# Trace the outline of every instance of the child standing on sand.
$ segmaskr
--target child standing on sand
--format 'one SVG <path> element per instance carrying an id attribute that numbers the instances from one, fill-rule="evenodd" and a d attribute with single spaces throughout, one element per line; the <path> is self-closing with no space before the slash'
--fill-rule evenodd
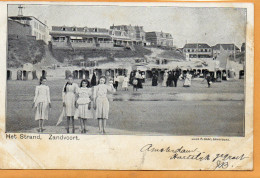
<path id="1" fill-rule="evenodd" d="M 96 109 L 96 117 L 98 120 L 99 128 L 99 132 L 103 134 L 105 133 L 106 121 L 108 119 L 109 109 L 109 102 L 107 96 L 107 92 L 112 92 L 112 93 L 116 92 L 116 90 L 113 86 L 113 81 L 109 81 L 109 85 L 106 85 L 106 77 L 102 76 L 101 78 L 100 76 L 99 84 L 95 87 L 94 88 L 94 96 L 93 94 L 94 102 L 93 100 L 94 105 L 94 109 Z"/>
<path id="2" fill-rule="evenodd" d="M 35 108 L 36 108 L 35 119 L 39 121 L 39 127 L 38 132 L 43 132 L 43 126 L 44 120 L 48 120 L 48 112 L 50 107 L 51 109 L 50 93 L 49 88 L 46 84 L 47 80 L 45 77 L 41 77 L 40 80 L 40 85 L 38 86 L 36 86 L 35 93 L 34 101 L 32 107 Z"/>
<path id="3" fill-rule="evenodd" d="M 65 111 L 64 114 L 67 118 L 67 129 L 66 127 L 67 133 L 69 133 L 69 129 L 70 119 L 72 122 L 72 133 L 75 133 L 74 120 L 75 111 L 76 107 L 76 94 L 78 87 L 79 86 L 75 83 L 73 83 L 73 79 L 72 75 L 70 75 L 67 82 L 63 88 L 62 95 L 64 111 Z"/>
<path id="4" fill-rule="evenodd" d="M 90 82 L 86 80 L 83 79 L 81 82 L 80 87 L 77 91 L 78 97 L 76 106 L 77 108 L 75 112 L 75 119 L 80 119 L 81 129 L 81 133 L 86 133 L 86 125 L 87 119 L 91 119 L 93 118 L 93 114 L 91 108 L 92 90 L 92 88 L 90 88 Z"/>

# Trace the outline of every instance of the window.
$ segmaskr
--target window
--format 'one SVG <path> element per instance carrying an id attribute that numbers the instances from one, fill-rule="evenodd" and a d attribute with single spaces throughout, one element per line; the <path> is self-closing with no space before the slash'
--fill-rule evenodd
<path id="1" fill-rule="evenodd" d="M 189 52 L 190 52 L 190 49 L 186 50 Z"/>
<path id="2" fill-rule="evenodd" d="M 58 42 L 59 41 L 59 37 L 54 37 L 52 38 L 54 42 Z"/>
<path id="3" fill-rule="evenodd" d="M 60 40 L 58 41 L 64 42 L 65 41 L 65 37 L 59 37 Z"/>
<path id="4" fill-rule="evenodd" d="M 66 31 L 65 27 L 62 27 L 62 31 Z"/>
<path id="5" fill-rule="evenodd" d="M 76 31 L 76 28 L 72 28 L 72 31 Z"/>

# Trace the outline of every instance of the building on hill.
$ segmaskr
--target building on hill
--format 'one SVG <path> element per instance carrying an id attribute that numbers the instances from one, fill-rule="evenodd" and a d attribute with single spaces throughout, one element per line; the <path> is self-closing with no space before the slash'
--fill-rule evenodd
<path id="1" fill-rule="evenodd" d="M 82 48 L 100 48 L 100 49 L 104 48 L 123 47 L 127 47 L 131 48 L 132 45 L 145 45 L 144 35 L 144 32 L 138 27 L 129 28 L 124 26 L 120 27 L 118 26 L 110 27 L 110 29 L 102 28 L 77 27 L 57 26 L 53 26 L 50 32 L 52 45 L 53 48 L 73 49 Z M 136 29 L 138 29 L 136 33 Z"/>
<path id="2" fill-rule="evenodd" d="M 124 25 L 114 26 L 115 25 L 111 26 L 110 27 L 111 30 L 123 31 L 127 33 L 127 34 L 130 39 L 135 40 L 136 38 L 136 32 L 134 26 L 128 25 Z"/>
<path id="3" fill-rule="evenodd" d="M 221 51 L 222 48 L 224 48 L 222 49 L 230 54 L 230 55 L 235 54 L 240 52 L 240 49 L 234 44 L 217 44 L 214 46 L 212 46 L 213 53 L 213 57 L 218 57 L 216 56 L 220 55 Z"/>
<path id="4" fill-rule="evenodd" d="M 110 30 L 123 33 L 126 33 L 126 35 L 129 39 L 130 44 L 137 45 L 141 45 L 145 46 L 146 44 L 145 36 L 145 32 L 143 28 L 143 26 L 139 26 L 125 25 L 117 25 L 119 26 L 112 25 L 114 26 L 110 26 Z"/>
<path id="5" fill-rule="evenodd" d="M 102 28 L 98 28 L 78 27 L 56 26 L 52 26 L 52 30 L 50 31 L 52 47 L 55 48 L 67 49 L 74 48 L 72 49 L 83 48 L 111 48 L 113 47 L 113 43 L 112 38 L 109 33 L 110 32 L 108 29 Z"/>
<path id="6" fill-rule="evenodd" d="M 30 28 L 30 36 L 35 36 L 36 40 L 43 40 L 47 44 L 49 40 L 48 28 L 46 24 L 42 22 L 38 19 L 32 16 L 24 16 L 21 15 L 17 16 L 12 16 L 8 17 L 9 23 L 8 34 L 11 33 L 19 31 L 16 29 L 14 29 L 18 27 L 21 31 L 22 29 L 24 35 L 25 30 L 27 33 L 29 26 Z M 17 35 L 22 34 L 18 32 Z M 25 26 L 20 26 L 23 25 Z M 16 22 L 18 23 L 15 23 Z M 18 25 L 19 24 L 21 25 Z"/>
<path id="7" fill-rule="evenodd" d="M 171 34 L 170 33 L 158 32 L 146 32 L 145 34 L 145 38 L 147 42 L 149 42 L 151 46 L 166 47 L 172 47 L 173 45 L 173 38 Z"/>
<path id="8" fill-rule="evenodd" d="M 21 23 L 22 22 L 11 20 L 12 19 L 8 19 L 8 36 L 16 39 L 25 38 L 29 38 L 36 39 L 35 36 L 31 36 L 32 33 L 31 32 L 32 29 L 31 29 L 30 25 Z"/>
<path id="9" fill-rule="evenodd" d="M 135 27 L 136 35 L 136 40 L 140 42 L 144 45 L 146 45 L 146 41 L 145 34 L 146 34 L 143 28 L 143 26 L 135 26 L 134 29 Z"/>
<path id="10" fill-rule="evenodd" d="M 191 58 L 211 58 L 212 60 L 212 49 L 208 44 L 202 43 L 187 43 L 189 44 L 185 44 L 183 48 L 182 48 L 184 56 L 185 56 L 187 61 L 188 60 Z"/>
<path id="11" fill-rule="evenodd" d="M 114 44 L 114 46 L 119 46 L 124 47 L 133 45 L 133 42 L 131 38 L 126 31 L 122 30 L 113 29 L 112 31 L 111 29 L 109 33 L 112 38 L 112 40 Z"/>

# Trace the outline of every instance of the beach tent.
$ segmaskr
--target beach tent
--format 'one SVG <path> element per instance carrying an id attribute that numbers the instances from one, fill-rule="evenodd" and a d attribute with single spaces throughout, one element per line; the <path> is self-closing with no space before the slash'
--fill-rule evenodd
<path id="1" fill-rule="evenodd" d="M 74 70 L 73 73 L 73 77 L 74 79 L 78 79 L 78 74 L 79 74 L 78 70 Z"/>
<path id="2" fill-rule="evenodd" d="M 69 76 L 72 75 L 71 71 L 70 70 L 66 70 L 65 73 L 65 77 L 67 80 Z"/>
<path id="3" fill-rule="evenodd" d="M 28 80 L 28 75 L 29 71 L 23 70 L 22 73 L 22 80 Z"/>
<path id="4" fill-rule="evenodd" d="M 32 73 L 33 81 L 34 79 L 37 80 L 38 79 L 36 70 L 33 70 Z"/>
<path id="5" fill-rule="evenodd" d="M 9 68 L 8 70 L 7 68 L 7 80 L 16 80 L 17 78 L 17 73 L 18 69 L 13 69 Z"/>
<path id="6" fill-rule="evenodd" d="M 34 67 L 33 68 L 33 64 L 29 63 L 25 63 L 23 66 L 23 71 L 31 71 L 29 72 L 33 71 Z"/>
<path id="7" fill-rule="evenodd" d="M 12 80 L 12 71 L 8 70 L 7 71 L 7 80 Z"/>
<path id="8" fill-rule="evenodd" d="M 34 68 L 33 64 L 29 63 L 25 63 L 24 65 L 23 63 L 23 67 L 22 71 L 23 69 L 22 75 L 22 79 L 25 80 L 32 80 L 33 78 L 32 72 L 34 69 Z"/>
<path id="9" fill-rule="evenodd" d="M 22 75 L 23 75 L 21 70 L 18 70 L 17 73 L 17 80 L 22 80 Z"/>

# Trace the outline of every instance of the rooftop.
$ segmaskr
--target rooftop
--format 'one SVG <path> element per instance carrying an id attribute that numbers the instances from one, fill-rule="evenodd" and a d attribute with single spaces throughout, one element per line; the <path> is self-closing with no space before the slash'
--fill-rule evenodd
<path id="1" fill-rule="evenodd" d="M 185 44 L 183 48 L 211 48 L 208 44 L 204 43 L 187 43 L 189 44 Z"/>
<path id="2" fill-rule="evenodd" d="M 35 19 L 36 20 L 45 26 L 48 26 L 42 22 L 38 19 L 33 16 L 9 16 L 8 18 L 12 19 L 13 20 L 31 20 Z"/>
<path id="3" fill-rule="evenodd" d="M 234 50 L 235 47 L 237 51 L 238 49 L 239 51 L 239 48 L 233 44 L 216 44 L 216 45 L 211 47 L 215 50 L 220 50 L 220 46 L 225 50 Z"/>

